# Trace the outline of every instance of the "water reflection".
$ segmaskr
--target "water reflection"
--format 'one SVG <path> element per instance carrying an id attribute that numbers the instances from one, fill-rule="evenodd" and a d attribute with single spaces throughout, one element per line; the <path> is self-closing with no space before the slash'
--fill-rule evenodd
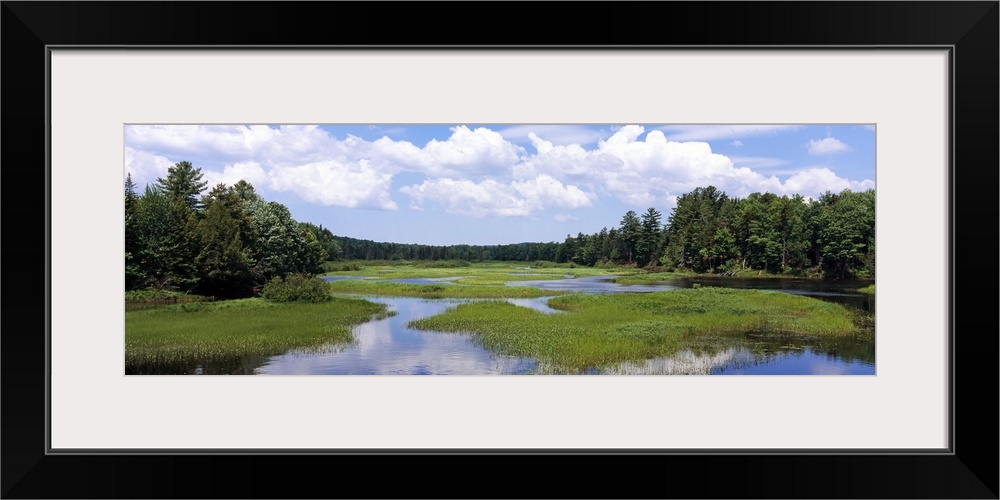
<path id="1" fill-rule="evenodd" d="M 378 297 L 364 297 L 368 300 L 384 304 L 397 313 L 393 316 L 365 323 L 354 328 L 353 332 L 356 342 L 353 347 L 342 352 L 323 354 L 289 353 L 271 358 L 255 372 L 262 374 L 331 374 L 354 375 L 455 374 L 459 375 L 512 374 L 531 373 L 537 364 L 533 359 L 497 355 L 476 344 L 472 335 L 415 330 L 405 326 L 410 321 L 438 314 L 469 300 Z"/>
<path id="2" fill-rule="evenodd" d="M 648 292 L 670 290 L 679 287 L 667 284 L 642 284 L 632 285 L 615 283 L 609 280 L 618 277 L 612 275 L 583 277 L 575 278 L 571 275 L 567 275 L 566 279 L 558 280 L 532 280 L 507 282 L 507 286 L 529 286 L 546 290 L 554 290 L 569 291 L 581 293 L 605 293 L 628 292 Z"/>
<path id="3" fill-rule="evenodd" d="M 399 375 L 422 374 L 458 375 L 553 374 L 660 375 L 874 375 L 875 369 L 874 321 L 875 296 L 854 292 L 870 282 L 827 282 L 794 279 L 676 278 L 657 283 L 629 285 L 610 282 L 615 276 L 574 277 L 559 280 L 510 281 L 507 286 L 532 286 L 541 289 L 591 293 L 649 292 L 691 287 L 696 283 L 705 286 L 770 289 L 836 302 L 865 312 L 867 333 L 857 338 L 812 338 L 763 336 L 751 332 L 741 336 L 700 337 L 686 342 L 683 349 L 670 356 L 608 367 L 568 371 L 560 367 L 542 364 L 533 359 L 497 355 L 481 347 L 472 334 L 412 330 L 405 326 L 411 321 L 443 313 L 448 309 L 478 299 L 431 299 L 367 296 L 366 300 L 386 304 L 396 315 L 374 320 L 354 327 L 352 342 L 263 358 L 243 358 L 202 363 L 133 365 L 126 366 L 127 374 L 220 374 Z M 563 313 L 548 306 L 549 296 L 529 299 L 505 299 L 510 303 L 549 314 Z M 447 283 L 460 277 L 391 280 L 397 282 L 418 284 Z M 326 276 L 324 280 L 371 279 L 364 276 Z"/>

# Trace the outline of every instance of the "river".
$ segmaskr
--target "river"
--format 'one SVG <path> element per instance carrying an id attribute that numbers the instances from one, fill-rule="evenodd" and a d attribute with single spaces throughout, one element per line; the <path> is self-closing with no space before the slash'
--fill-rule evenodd
<path id="1" fill-rule="evenodd" d="M 268 358 L 252 373 L 263 374 L 334 375 L 499 375 L 548 373 L 563 374 L 558 368 L 542 365 L 533 359 L 497 355 L 479 346 L 473 335 L 416 330 L 405 327 L 410 321 L 435 315 L 468 300 L 367 296 L 368 300 L 384 304 L 397 314 L 387 318 L 373 320 L 353 328 L 355 343 L 320 353 L 291 352 Z M 584 370 L 583 374 L 708 375 L 875 375 L 875 344 L 873 340 L 836 339 L 832 340 L 770 339 L 749 335 L 734 342 L 731 337 L 707 340 L 703 347 L 681 351 L 673 356 L 620 365 L 600 370 Z M 608 281 L 615 276 L 594 276 L 568 279 L 511 282 L 508 286 L 532 286 L 547 290 L 566 290 L 583 293 L 648 292 L 690 287 L 695 284 L 736 288 L 762 288 L 819 298 L 871 313 L 875 310 L 875 295 L 855 292 L 868 282 L 826 282 L 814 280 L 775 278 L 750 279 L 705 277 L 672 279 L 650 284 L 624 285 Z M 547 297 L 535 299 L 508 299 L 515 304 L 548 313 L 559 313 L 546 305 Z M 400 280 L 409 283 L 446 283 L 453 278 Z"/>

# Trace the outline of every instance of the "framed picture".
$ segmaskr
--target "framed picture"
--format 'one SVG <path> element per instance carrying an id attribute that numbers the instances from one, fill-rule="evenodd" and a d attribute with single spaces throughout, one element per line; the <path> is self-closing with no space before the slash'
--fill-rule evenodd
<path id="1" fill-rule="evenodd" d="M 320 16 L 315 4 L 108 4 L 5 2 L 3 11 L 7 102 L 38 100 L 27 112 L 5 105 L 5 124 L 5 165 L 26 164 L 8 173 L 8 185 L 45 185 L 45 198 L 21 189 L 17 205 L 45 215 L 46 238 L 15 255 L 44 255 L 45 283 L 7 303 L 27 319 L 46 318 L 36 333 L 4 335 L 4 453 L 4 473 L 3 496 L 301 496 L 296 487 L 278 479 L 241 483 L 242 472 L 218 472 L 207 491 L 185 478 L 199 467 L 220 471 L 247 461 L 284 471 L 310 459 L 358 472 L 376 457 L 395 466 L 436 459 L 469 473 L 483 454 L 509 467 L 521 460 L 596 460 L 590 467 L 649 467 L 685 478 L 706 477 L 709 469 L 740 475 L 740 482 L 679 482 L 686 497 L 847 497 L 916 496 L 997 498 L 995 431 L 970 422 L 974 414 L 995 422 L 996 401 L 973 394 L 959 380 L 995 381 L 996 341 L 996 315 L 956 305 L 997 288 L 963 283 L 959 276 L 989 275 L 996 259 L 965 257 L 995 238 L 996 189 L 997 151 L 997 2 L 911 3 L 728 4 L 719 25 L 695 34 L 686 20 L 707 16 L 715 4 L 647 4 L 671 29 L 664 36 L 652 16 L 626 17 L 643 29 L 621 31 L 623 46 L 605 46 L 598 37 L 574 46 L 481 44 L 495 28 L 449 27 L 466 45 L 441 45 L 432 22 L 406 41 L 355 24 L 356 19 L 411 18 L 417 6 L 328 5 L 337 14 Z M 300 376 L 126 377 L 123 360 L 121 183 L 128 161 L 128 128 L 144 124 L 277 125 L 380 124 L 513 124 L 874 125 L 876 146 L 878 299 L 875 375 L 858 377 L 508 376 L 492 377 Z M 609 479 L 551 492 L 615 497 L 672 495 L 660 477 L 631 487 Z M 416 492 L 403 483 L 352 487 L 350 496 L 444 496 L 439 489 Z M 262 29 L 277 15 L 300 20 L 295 32 Z M 355 26 L 326 40 L 319 19 Z M 89 471 L 89 482 L 51 481 L 83 466 Z M 520 496 L 512 483 L 490 488 L 490 496 Z M 983 221 L 983 230 L 955 231 L 967 220 Z M 737 28 L 748 19 L 760 21 L 753 34 Z M 198 138 L 173 143 L 182 151 Z M 175 473 L 162 480 L 164 463 Z"/>

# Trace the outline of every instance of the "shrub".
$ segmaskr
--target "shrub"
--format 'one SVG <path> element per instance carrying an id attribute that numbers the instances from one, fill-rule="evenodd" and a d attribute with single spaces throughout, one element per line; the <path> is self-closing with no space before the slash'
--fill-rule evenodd
<path id="1" fill-rule="evenodd" d="M 148 290 L 130 290 L 125 292 L 125 303 L 168 303 L 191 302 L 209 300 L 212 298 L 192 294 L 188 294 L 181 292 L 166 290 L 146 289 Z"/>
<path id="2" fill-rule="evenodd" d="M 274 278 L 265 285 L 261 292 L 261 297 L 274 302 L 322 302 L 331 299 L 328 283 L 323 280 L 307 274 L 295 273 L 283 278 L 279 276 Z"/>
<path id="3" fill-rule="evenodd" d="M 321 269 L 325 272 L 354 271 L 358 271 L 363 269 L 363 266 L 357 262 L 341 262 L 327 261 L 320 265 Z"/>

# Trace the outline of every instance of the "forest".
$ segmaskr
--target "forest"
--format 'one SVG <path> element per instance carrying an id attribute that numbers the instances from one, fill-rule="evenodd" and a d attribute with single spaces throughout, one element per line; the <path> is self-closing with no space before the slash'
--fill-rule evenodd
<path id="1" fill-rule="evenodd" d="M 295 221 L 285 205 L 263 199 L 247 181 L 208 188 L 200 170 L 184 160 L 169 168 L 167 175 L 139 192 L 129 175 L 125 182 L 125 290 L 160 289 L 223 297 L 255 296 L 270 279 L 295 273 L 320 274 L 330 260 L 436 260 L 550 262 L 589 266 L 627 265 L 645 269 L 733 275 L 750 272 L 835 279 L 875 277 L 875 190 L 826 192 L 817 199 L 755 192 L 743 198 L 732 197 L 712 186 L 700 187 L 680 196 L 667 217 L 654 206 L 640 214 L 629 210 L 616 226 L 591 234 L 568 234 L 562 242 L 526 242 L 497 245 L 458 245 L 440 246 L 371 241 L 336 235 L 321 225 Z"/>

